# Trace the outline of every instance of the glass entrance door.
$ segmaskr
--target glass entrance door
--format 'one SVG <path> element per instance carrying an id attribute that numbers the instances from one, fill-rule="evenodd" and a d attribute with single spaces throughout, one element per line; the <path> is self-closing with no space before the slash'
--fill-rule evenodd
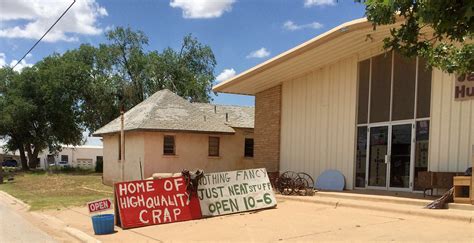
<path id="1" fill-rule="evenodd" d="M 367 186 L 372 188 L 402 190 L 407 190 L 411 189 L 412 175 L 412 156 L 413 152 L 412 145 L 413 123 L 406 124 L 396 124 L 392 125 L 388 124 L 383 126 L 373 126 L 369 128 L 369 138 L 367 174 Z"/>
<path id="2" fill-rule="evenodd" d="M 369 131 L 370 135 L 369 157 L 368 168 L 368 187 L 381 187 L 386 188 L 387 170 L 387 166 L 389 154 L 389 126 L 381 126 L 377 127 L 370 127 Z"/>

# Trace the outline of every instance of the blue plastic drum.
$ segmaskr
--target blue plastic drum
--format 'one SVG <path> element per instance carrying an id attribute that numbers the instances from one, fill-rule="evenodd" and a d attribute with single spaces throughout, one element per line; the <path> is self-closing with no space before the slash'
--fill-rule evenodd
<path id="1" fill-rule="evenodd" d="M 92 218 L 93 228 L 96 235 L 99 235 L 110 234 L 114 232 L 114 215 L 112 214 L 104 214 L 102 215 L 98 215 L 92 216 Z"/>

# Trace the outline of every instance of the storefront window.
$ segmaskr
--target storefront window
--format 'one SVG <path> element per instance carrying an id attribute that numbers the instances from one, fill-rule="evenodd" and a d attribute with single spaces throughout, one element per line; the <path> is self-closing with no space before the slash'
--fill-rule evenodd
<path id="1" fill-rule="evenodd" d="M 358 127 L 357 132 L 357 138 L 356 171 L 356 187 L 365 187 L 366 171 L 367 146 L 367 127 L 365 126 L 363 127 Z"/>
<path id="2" fill-rule="evenodd" d="M 359 74 L 358 93 L 359 91 L 358 100 L 358 124 L 363 124 L 367 123 L 368 113 L 368 103 L 369 93 L 370 63 L 370 59 L 365 60 L 359 63 Z"/>
<path id="3" fill-rule="evenodd" d="M 416 80 L 416 58 L 409 59 L 404 57 L 399 54 L 395 53 L 394 58 L 393 92 L 392 111 L 392 121 L 414 119 L 415 88 Z"/>
<path id="4" fill-rule="evenodd" d="M 430 117 L 430 112 L 431 90 L 431 85 L 432 69 L 427 67 L 425 59 L 419 58 L 418 71 L 418 77 L 417 100 L 417 118 L 425 118 Z"/>
<path id="5" fill-rule="evenodd" d="M 370 123 L 389 121 L 390 110 L 391 82 L 391 70 L 392 56 L 391 52 L 371 58 L 372 60 L 371 78 L 370 111 Z"/>
<path id="6" fill-rule="evenodd" d="M 428 167 L 428 160 L 429 138 L 429 120 L 425 120 L 416 122 L 416 133 L 415 156 L 415 173 L 414 184 L 415 182 L 414 189 L 419 190 L 423 189 L 418 186 L 418 173 L 422 171 L 427 171 Z"/>

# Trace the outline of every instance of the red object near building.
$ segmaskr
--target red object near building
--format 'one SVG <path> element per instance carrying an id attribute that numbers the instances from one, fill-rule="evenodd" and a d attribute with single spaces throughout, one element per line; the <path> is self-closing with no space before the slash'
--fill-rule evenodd
<path id="1" fill-rule="evenodd" d="M 190 197 L 187 191 L 184 177 L 173 177 L 164 179 L 135 181 L 116 183 L 114 188 L 115 200 L 115 204 L 119 215 L 117 224 L 125 229 L 150 225 L 162 224 L 202 218 L 199 200 L 196 196 Z"/>

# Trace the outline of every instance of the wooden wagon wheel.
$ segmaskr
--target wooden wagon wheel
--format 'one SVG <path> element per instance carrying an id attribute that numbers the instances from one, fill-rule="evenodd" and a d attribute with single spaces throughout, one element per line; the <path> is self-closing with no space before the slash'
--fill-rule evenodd
<path id="1" fill-rule="evenodd" d="M 285 172 L 277 179 L 276 186 L 279 192 L 283 195 L 289 195 L 295 193 L 297 189 L 296 186 L 296 180 L 299 178 L 297 173 L 292 171 L 289 171 Z"/>
<path id="2" fill-rule="evenodd" d="M 305 184 L 305 188 L 302 189 L 314 189 L 314 181 L 312 177 L 308 174 L 303 172 L 299 172 L 301 173 L 298 173 L 298 176 L 303 179 L 303 181 Z"/>

